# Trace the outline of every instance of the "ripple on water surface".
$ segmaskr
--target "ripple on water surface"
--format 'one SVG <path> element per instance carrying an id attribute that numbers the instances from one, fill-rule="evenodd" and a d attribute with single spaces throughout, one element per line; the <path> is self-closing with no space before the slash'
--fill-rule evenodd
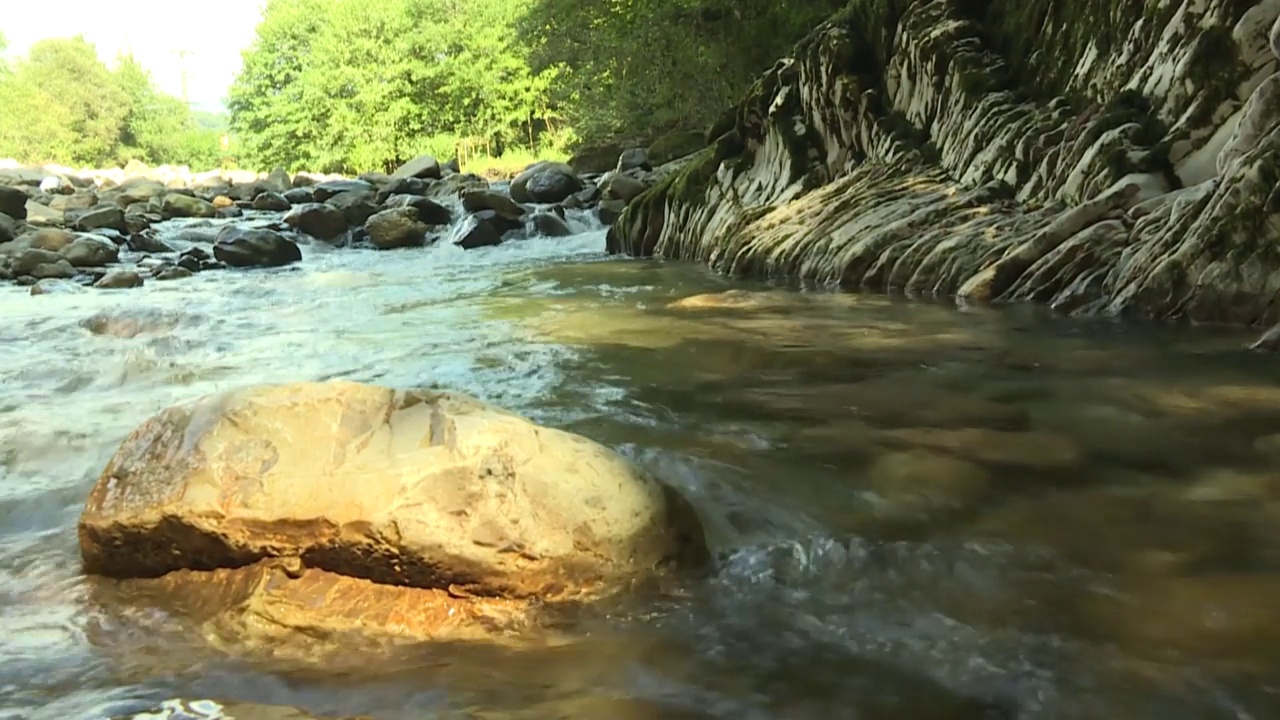
<path id="1" fill-rule="evenodd" d="M 1280 369 L 1266 358 L 1239 353 L 1244 334 L 1060 319 L 1032 310 L 968 313 L 880 298 L 792 292 L 727 281 L 698 266 L 604 259 L 599 231 L 465 252 L 451 248 L 393 252 L 307 250 L 304 264 L 279 271 L 209 273 L 128 292 L 40 296 L 0 288 L 0 571 L 0 717 L 104 717 L 143 710 L 172 697 L 300 706 L 317 714 L 412 718 L 923 718 L 1186 719 L 1280 717 L 1280 529 Z M 720 560 L 714 577 L 663 598 L 563 620 L 573 643 L 539 650 L 438 647 L 327 674 L 248 666 L 191 645 L 180 620 L 153 614 L 122 619 L 98 612 L 79 573 L 74 524 L 87 490 L 123 437 L 144 418 L 175 402 L 247 383 L 334 378 L 456 388 L 612 444 L 684 490 L 702 513 Z"/>

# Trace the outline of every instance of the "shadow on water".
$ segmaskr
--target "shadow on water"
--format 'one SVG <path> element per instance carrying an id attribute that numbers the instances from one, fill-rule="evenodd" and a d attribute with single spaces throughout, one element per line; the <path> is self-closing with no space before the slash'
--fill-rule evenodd
<path id="1" fill-rule="evenodd" d="M 127 307 L 93 296 L 34 307 L 0 333 L 19 353 L 4 373 L 0 410 L 0 717 L 99 717 L 139 710 L 169 697 L 203 697 L 298 706 L 318 714 L 408 718 L 1061 719 L 1196 719 L 1280 717 L 1280 366 L 1242 351 L 1244 333 L 1062 319 L 1034 309 L 970 312 L 872 297 L 786 292 L 717 277 L 702 268 L 649 261 L 604 261 L 592 235 L 546 250 L 531 244 L 469 255 L 318 255 L 299 271 L 256 284 L 245 274 L 132 297 Z M 668 592 L 563 618 L 564 644 L 537 649 L 455 646 L 412 649 L 376 664 L 353 652 L 351 668 L 304 672 L 252 666 L 194 645 L 179 620 L 155 614 L 122 620 L 98 612 L 79 573 L 73 527 L 85 491 L 125 433 L 148 415 L 179 399 L 246 382 L 337 378 L 456 387 L 614 446 L 676 485 L 696 503 L 719 557 L 713 574 Z"/>

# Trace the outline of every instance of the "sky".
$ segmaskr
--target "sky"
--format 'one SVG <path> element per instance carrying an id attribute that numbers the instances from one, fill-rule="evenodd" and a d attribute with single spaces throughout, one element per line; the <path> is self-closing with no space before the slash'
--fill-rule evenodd
<path id="1" fill-rule="evenodd" d="M 199 109 L 218 109 L 241 63 L 240 52 L 252 42 L 264 0 L 222 0 L 198 3 L 182 0 L 56 0 L 51 4 L 7 0 L 0 16 L 0 31 L 8 41 L 10 54 L 23 55 L 33 43 L 46 38 L 85 35 L 109 66 L 120 51 L 132 51 L 139 63 L 150 71 L 158 87 L 180 98 L 182 87 L 181 59 L 177 51 L 188 51 L 185 60 L 190 101 Z"/>

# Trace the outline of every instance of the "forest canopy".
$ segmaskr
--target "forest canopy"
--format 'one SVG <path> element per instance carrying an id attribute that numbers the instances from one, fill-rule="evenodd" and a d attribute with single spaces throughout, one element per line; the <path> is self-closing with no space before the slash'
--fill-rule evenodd
<path id="1" fill-rule="evenodd" d="M 149 164 L 183 164 L 202 169 L 217 167 L 221 160 L 221 134 L 214 120 L 199 117 L 182 101 L 157 89 L 146 71 L 130 56 L 119 56 L 111 69 L 101 61 L 94 46 L 81 37 L 42 40 L 31 47 L 26 57 L 11 63 L 0 62 L 0 155 L 30 164 L 55 163 L 100 167 L 123 165 L 132 159 Z"/>
<path id="2" fill-rule="evenodd" d="M 386 171 L 416 155 L 499 155 L 514 149 L 542 156 L 611 141 L 646 141 L 673 130 L 702 130 L 752 81 L 810 29 L 844 3 L 837 0 L 505 0 L 268 0 L 254 44 L 244 53 L 244 66 L 229 94 L 232 127 L 244 147 L 244 161 L 253 166 L 336 172 Z"/>
<path id="3" fill-rule="evenodd" d="M 525 158 L 554 156 L 607 143 L 646 143 L 668 133 L 704 130 L 760 74 L 814 26 L 844 4 L 841 0 L 382 0 L 266 0 L 261 21 L 226 100 L 229 128 L 157 89 L 146 71 L 128 55 L 107 66 L 84 38 L 45 40 L 33 46 L 26 57 L 0 66 L 0 154 L 27 163 L 110 166 L 137 160 L 150 164 L 187 164 L 198 170 L 234 164 L 255 169 L 356 173 L 388 170 L 417 155 Z M 228 132 L 234 154 L 219 146 Z"/>

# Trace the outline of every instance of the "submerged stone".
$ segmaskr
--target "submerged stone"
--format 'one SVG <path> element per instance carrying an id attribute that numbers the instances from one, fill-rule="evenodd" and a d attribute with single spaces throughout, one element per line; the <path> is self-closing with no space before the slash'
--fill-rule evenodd
<path id="1" fill-rule="evenodd" d="M 260 640 L 263 622 L 283 635 L 352 632 L 414 640 L 479 636 L 492 631 L 476 618 L 503 619 L 504 626 L 529 620 L 537 603 L 590 600 L 670 568 L 701 564 L 707 552 L 696 514 L 674 491 L 605 447 L 583 437 L 545 427 L 461 394 L 333 382 L 251 387 L 206 397 L 162 411 L 127 437 L 92 491 L 79 524 L 80 547 L 87 573 L 154 583 L 176 595 L 194 587 L 205 603 L 204 620 Z"/>

